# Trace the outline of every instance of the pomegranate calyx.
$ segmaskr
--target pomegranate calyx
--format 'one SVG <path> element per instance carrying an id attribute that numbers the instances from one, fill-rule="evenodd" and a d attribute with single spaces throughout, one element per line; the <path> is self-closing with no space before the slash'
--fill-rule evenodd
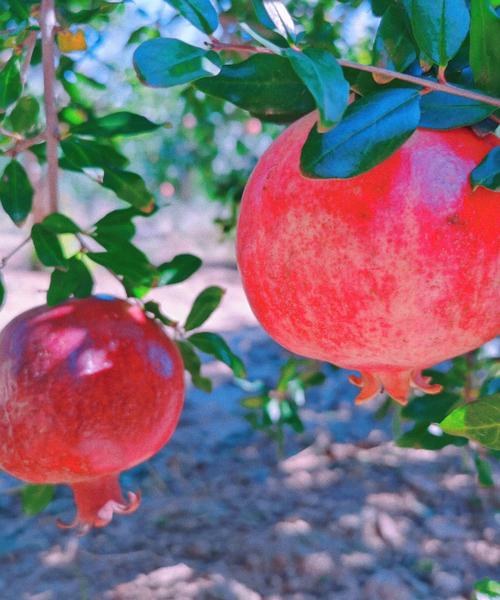
<path id="1" fill-rule="evenodd" d="M 387 369 L 374 372 L 362 371 L 360 377 L 352 375 L 348 378 L 351 383 L 361 388 L 361 391 L 354 401 L 359 404 L 371 399 L 376 396 L 379 392 L 384 391 L 392 398 L 403 406 L 407 404 L 410 393 L 410 388 L 414 388 L 428 394 L 436 394 L 442 391 L 442 386 L 439 384 L 431 384 L 431 377 L 422 375 L 421 370 L 402 369 L 398 370 L 394 369 Z"/>

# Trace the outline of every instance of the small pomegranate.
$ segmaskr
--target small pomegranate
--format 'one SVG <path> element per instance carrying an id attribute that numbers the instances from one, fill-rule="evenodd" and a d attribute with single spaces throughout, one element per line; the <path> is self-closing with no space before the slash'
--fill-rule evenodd
<path id="1" fill-rule="evenodd" d="M 23 313 L 8 324 L 0 336 L 0 466 L 11 475 L 32 483 L 66 483 L 72 488 L 77 508 L 76 521 L 65 527 L 78 526 L 83 533 L 92 526 L 103 527 L 110 522 L 114 513 L 131 513 L 140 503 L 140 496 L 129 491 L 127 503 L 120 490 L 119 473 L 144 461 L 160 450 L 175 430 L 182 409 L 184 394 L 183 363 L 176 347 L 157 323 L 147 317 L 139 306 L 106 295 L 67 301 L 55 307 L 41 306 Z"/>
<path id="2" fill-rule="evenodd" d="M 405 405 L 411 387 L 433 394 L 441 389 L 420 371 L 441 361 L 466 352 L 494 337 L 500 331 L 500 203 L 495 193 L 481 187 L 473 192 L 467 176 L 497 142 L 495 138 L 481 139 L 467 128 L 445 131 L 417 130 L 399 150 L 372 170 L 348 179 L 309 179 L 300 174 L 300 151 L 317 117 L 312 113 L 293 124 L 273 143 L 258 163 L 244 191 L 238 227 L 237 256 L 244 287 L 254 313 L 268 333 L 290 351 L 361 372 L 361 377 L 351 376 L 350 381 L 362 388 L 356 402 L 367 400 L 383 389 L 394 399 Z"/>

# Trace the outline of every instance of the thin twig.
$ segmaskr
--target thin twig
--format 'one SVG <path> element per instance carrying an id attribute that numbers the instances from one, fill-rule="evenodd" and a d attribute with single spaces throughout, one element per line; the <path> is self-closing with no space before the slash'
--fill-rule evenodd
<path id="1" fill-rule="evenodd" d="M 59 134 L 59 129 L 54 89 L 55 79 L 55 41 L 54 36 L 56 23 L 55 6 L 54 0 L 42 0 L 40 14 L 40 25 L 42 37 L 42 58 L 44 89 L 44 101 L 46 121 L 47 178 L 48 206 L 50 212 L 56 212 L 58 208 L 58 161 L 57 150 Z"/>
<path id="2" fill-rule="evenodd" d="M 24 138 L 21 136 L 16 137 L 17 141 L 15 145 L 5 151 L 6 155 L 13 157 L 22 152 L 27 150 L 32 146 L 42 142 L 46 140 L 46 132 L 45 130 L 31 138 Z"/>
<path id="3" fill-rule="evenodd" d="M 467 98 L 497 107 L 500 107 L 500 99 L 470 90 L 438 82 L 383 68 L 370 65 L 365 65 L 345 59 L 336 59 L 341 66 L 384 76 L 393 79 L 397 79 L 421 86 L 430 90 L 444 92 L 453 95 Z M 241 44 L 226 44 L 212 37 L 209 45 L 213 50 L 220 51 L 230 51 L 250 53 L 263 53 L 268 54 L 273 52 L 267 48 Z"/>
<path id="4" fill-rule="evenodd" d="M 15 132 L 12 132 L 0 126 L 0 135 L 2 135 L 11 139 L 18 141 L 20 141 L 24 139 L 21 135 Z"/>
<path id="5" fill-rule="evenodd" d="M 3 269 L 11 258 L 21 249 L 31 240 L 31 236 L 29 236 L 29 237 L 25 239 L 20 243 L 10 252 L 7 255 L 0 259 L 0 269 Z"/>
<path id="6" fill-rule="evenodd" d="M 23 86 L 26 84 L 27 78 L 28 73 L 36 43 L 37 37 L 37 31 L 31 31 L 26 38 L 23 43 L 26 49 L 26 54 L 23 62 L 21 68 L 21 79 Z"/>
<path id="7" fill-rule="evenodd" d="M 465 360 L 467 368 L 465 377 L 465 381 L 463 391 L 464 400 L 466 403 L 470 403 L 474 401 L 475 397 L 474 390 L 474 372 L 476 364 L 477 356 L 476 351 L 471 351 L 465 354 Z"/>

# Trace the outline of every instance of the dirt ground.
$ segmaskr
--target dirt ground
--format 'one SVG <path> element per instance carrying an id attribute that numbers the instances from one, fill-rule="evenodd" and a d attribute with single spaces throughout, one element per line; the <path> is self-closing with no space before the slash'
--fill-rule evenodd
<path id="1" fill-rule="evenodd" d="M 307 432 L 288 437 L 285 458 L 278 459 L 274 444 L 251 430 L 238 403 L 245 393 L 233 383 L 227 368 L 207 361 L 205 368 L 218 384 L 211 396 L 190 388 L 181 422 L 170 444 L 150 462 L 122 475 L 123 489 L 142 489 L 143 504 L 135 514 L 116 518 L 107 529 L 94 531 L 82 538 L 56 528 L 55 517 L 70 521 L 74 510 L 69 489 L 60 486 L 55 500 L 44 513 L 30 519 L 20 512 L 19 482 L 7 476 L 0 476 L 0 599 L 7 600 L 456 600 L 468 599 L 475 581 L 485 576 L 500 577 L 498 501 L 492 492 L 478 489 L 471 465 L 465 462 L 460 449 L 452 448 L 438 453 L 397 449 L 391 442 L 390 424 L 372 418 L 377 404 L 354 408 L 355 389 L 347 383 L 343 370 L 331 375 L 325 385 L 311 393 L 303 413 Z M 156 294 L 167 314 L 180 317 L 186 313 L 194 296 L 208 283 L 227 287 L 223 308 L 207 323 L 211 330 L 221 331 L 246 361 L 252 378 L 274 379 L 278 363 L 287 355 L 259 329 L 244 299 L 235 268 L 210 265 L 186 283 Z M 0 326 L 22 310 L 43 302 L 48 275 L 31 271 L 7 270 L 5 276 L 11 292 L 0 315 Z M 101 273 L 98 290 L 117 291 L 115 282 Z"/>

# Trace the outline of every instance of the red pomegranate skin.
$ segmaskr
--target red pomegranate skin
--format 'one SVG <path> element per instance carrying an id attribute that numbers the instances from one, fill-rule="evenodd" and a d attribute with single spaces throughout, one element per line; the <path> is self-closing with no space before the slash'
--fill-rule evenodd
<path id="1" fill-rule="evenodd" d="M 119 484 L 119 473 L 148 459 L 162 448 L 175 430 L 182 409 L 184 394 L 183 364 L 177 348 L 156 322 L 147 317 L 139 306 L 108 296 L 73 299 L 54 307 L 40 306 L 21 314 L 8 324 L 0 336 L 0 466 L 11 475 L 32 483 L 64 483 L 71 486 L 77 506 L 77 516 L 73 525 L 85 530 L 92 526 L 104 526 L 110 521 L 114 512 L 132 512 L 139 504 L 139 496 L 129 492 L 128 503 L 124 501 Z"/>
<path id="2" fill-rule="evenodd" d="M 500 329 L 500 202 L 495 192 L 482 188 L 472 191 L 468 178 L 470 172 L 497 143 L 493 136 L 481 139 L 466 127 L 449 131 L 417 130 L 403 146 L 382 163 L 366 173 L 347 179 L 313 179 L 304 177 L 299 170 L 301 149 L 317 117 L 311 113 L 293 124 L 276 139 L 258 163 L 244 191 L 237 233 L 237 258 L 246 294 L 257 319 L 271 336 L 290 351 L 361 372 L 361 378 L 352 376 L 351 381 L 362 388 L 357 401 L 367 400 L 383 389 L 398 402 L 406 404 L 410 386 L 435 394 L 441 389 L 420 374 L 422 369 L 471 350 L 497 335 Z"/>

